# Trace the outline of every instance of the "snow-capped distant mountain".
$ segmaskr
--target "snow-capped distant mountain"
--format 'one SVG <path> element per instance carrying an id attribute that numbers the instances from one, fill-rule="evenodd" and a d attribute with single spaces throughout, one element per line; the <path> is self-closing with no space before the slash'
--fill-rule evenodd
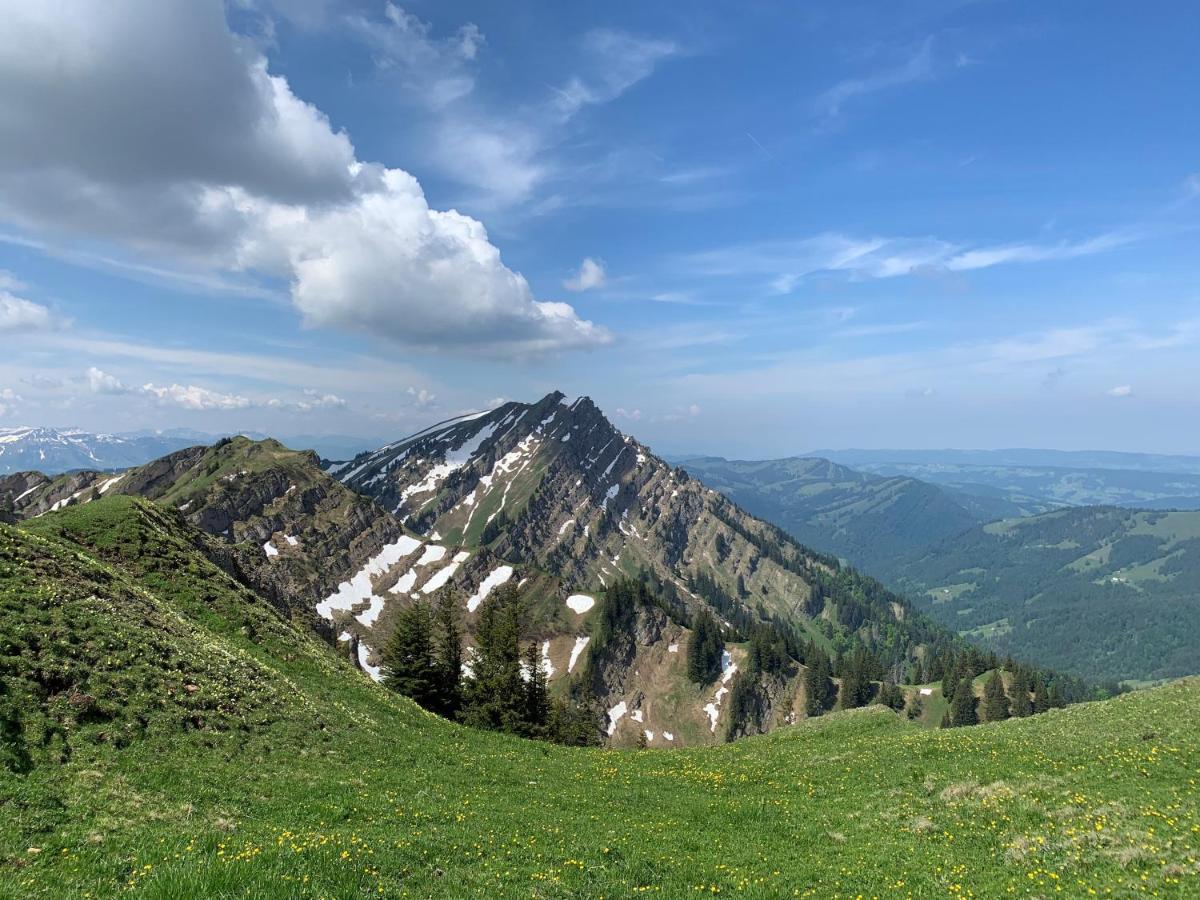
<path id="1" fill-rule="evenodd" d="M 163 434 L 125 435 L 90 433 L 75 429 L 58 429 L 42 427 L 0 427 L 0 474 L 31 470 L 52 474 L 81 469 L 119 469 L 138 465 L 198 442 L 186 437 Z"/>

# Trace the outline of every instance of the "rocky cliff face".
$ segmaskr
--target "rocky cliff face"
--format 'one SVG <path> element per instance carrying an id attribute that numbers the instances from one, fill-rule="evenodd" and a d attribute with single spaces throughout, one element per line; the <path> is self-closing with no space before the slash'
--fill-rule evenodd
<path id="1" fill-rule="evenodd" d="M 488 412 L 457 418 L 348 461 L 322 464 L 313 454 L 291 451 L 276 442 L 236 438 L 183 450 L 120 474 L 86 472 L 52 478 L 29 472 L 0 479 L 0 508 L 21 519 L 113 492 L 143 496 L 168 506 L 229 548 L 228 566 L 275 604 L 313 621 L 378 679 L 379 654 L 402 607 L 449 587 L 460 596 L 468 641 L 480 606 L 492 590 L 508 582 L 520 584 L 529 613 L 528 638 L 538 643 L 553 691 L 590 692 L 609 713 L 608 738 L 615 744 L 679 745 L 716 742 L 731 734 L 767 729 L 795 715 L 799 665 L 761 683 L 752 727 L 728 720 L 730 682 L 745 663 L 745 639 L 756 627 L 769 626 L 799 642 L 813 641 L 833 651 L 864 643 L 898 666 L 923 651 L 930 636 L 899 600 L 806 549 L 655 456 L 645 446 L 613 427 L 587 397 L 568 401 L 556 392 L 533 404 L 509 403 Z M 688 680 L 686 654 L 694 618 L 702 613 L 721 621 L 728 648 L 715 681 L 701 686 Z M 595 644 L 608 587 L 622 577 L 650 582 L 660 605 L 647 605 Z"/>

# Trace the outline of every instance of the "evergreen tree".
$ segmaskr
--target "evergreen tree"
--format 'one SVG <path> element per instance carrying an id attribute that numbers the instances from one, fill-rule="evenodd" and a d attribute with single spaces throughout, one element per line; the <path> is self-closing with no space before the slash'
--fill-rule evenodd
<path id="1" fill-rule="evenodd" d="M 693 632 L 687 648 L 687 671 L 690 680 L 703 685 L 711 683 L 721 673 L 721 661 L 724 648 L 724 642 L 718 624 L 707 610 L 702 610 L 693 623 Z"/>
<path id="2" fill-rule="evenodd" d="M 464 691 L 462 720 L 471 726 L 520 733 L 524 730 L 526 697 L 521 673 L 519 648 L 522 614 L 522 600 L 514 585 L 508 584 L 492 592 L 480 609 L 476 635 L 476 653 L 473 662 L 474 678 L 468 682 Z"/>
<path id="3" fill-rule="evenodd" d="M 965 675 L 960 682 L 954 694 L 950 709 L 950 715 L 953 726 L 958 727 L 969 726 L 978 724 L 977 701 L 974 692 L 973 678 Z"/>
<path id="4" fill-rule="evenodd" d="M 1050 699 L 1044 679 L 1039 675 L 1035 677 L 1033 688 L 1033 712 L 1036 714 L 1045 713 L 1050 707 Z"/>
<path id="5" fill-rule="evenodd" d="M 541 653 L 537 643 L 531 643 L 526 653 L 523 667 L 526 675 L 524 698 L 523 730 L 526 736 L 535 737 L 543 734 L 549 715 L 549 700 L 546 675 L 542 664 Z"/>
<path id="6" fill-rule="evenodd" d="M 905 708 L 906 703 L 903 691 L 893 682 L 889 680 L 883 684 L 880 691 L 879 702 L 895 711 L 899 711 Z"/>
<path id="7" fill-rule="evenodd" d="M 429 606 L 419 601 L 401 610 L 394 630 L 383 651 L 383 683 L 388 687 L 412 699 L 424 708 L 431 709 L 437 706 L 439 681 L 433 657 L 432 620 Z"/>
<path id="8" fill-rule="evenodd" d="M 1015 717 L 1027 717 L 1033 713 L 1033 708 L 1030 696 L 1030 686 L 1027 673 L 1023 667 L 1016 667 L 1009 690 L 1011 715 Z"/>
<path id="9" fill-rule="evenodd" d="M 806 715 L 812 717 L 821 715 L 831 707 L 836 698 L 834 685 L 830 679 L 831 671 L 829 657 L 818 648 L 808 657 L 808 667 L 805 674 Z"/>
<path id="10" fill-rule="evenodd" d="M 924 704 L 922 698 L 919 693 L 911 695 L 906 708 L 906 715 L 909 720 L 915 720 L 920 718 L 924 709 Z"/>
<path id="11" fill-rule="evenodd" d="M 952 724 L 949 710 L 944 712 L 939 725 L 940 728 L 944 729 L 952 727 Z"/>
<path id="12" fill-rule="evenodd" d="M 438 711 L 449 718 L 455 716 L 460 709 L 462 696 L 462 672 L 463 658 L 461 626 L 459 621 L 458 598 L 450 588 L 445 588 L 439 593 L 434 612 L 434 659 L 438 685 Z"/>
<path id="13" fill-rule="evenodd" d="M 984 702 L 984 714 L 987 721 L 991 722 L 1003 720 L 1009 718 L 1010 712 L 1009 702 L 1005 692 L 1002 678 L 999 670 L 995 670 L 985 685 Z"/>

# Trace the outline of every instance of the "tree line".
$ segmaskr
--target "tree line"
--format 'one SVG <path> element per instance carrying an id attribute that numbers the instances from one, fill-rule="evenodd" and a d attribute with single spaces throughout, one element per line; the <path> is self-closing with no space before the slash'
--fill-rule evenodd
<path id="1" fill-rule="evenodd" d="M 480 608 L 474 646 L 467 657 L 464 650 L 458 597 L 450 587 L 441 590 L 434 601 L 418 600 L 400 611 L 393 633 L 382 651 L 383 684 L 433 712 L 466 725 L 570 745 L 599 744 L 602 724 L 593 701 L 586 696 L 566 700 L 550 697 L 540 649 L 528 633 L 527 608 L 517 587 L 509 584 L 492 591 Z"/>

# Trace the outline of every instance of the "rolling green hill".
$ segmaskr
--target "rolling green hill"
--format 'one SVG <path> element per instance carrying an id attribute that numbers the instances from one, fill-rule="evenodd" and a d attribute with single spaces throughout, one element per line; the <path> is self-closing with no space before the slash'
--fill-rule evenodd
<path id="1" fill-rule="evenodd" d="M 1194 637 L 1200 633 L 1200 512 L 1153 512 L 1100 507 L 1085 507 L 990 523 L 943 542 L 895 568 L 893 583 L 913 596 L 930 615 L 1002 652 L 1095 679 L 1153 680 L 1200 672 L 1200 647 Z"/>
<path id="2" fill-rule="evenodd" d="M 683 459 L 681 465 L 691 474 L 757 516 L 778 525 L 801 543 L 849 560 L 852 564 L 874 575 L 889 571 L 892 561 L 989 520 L 1025 513 L 1012 503 L 997 503 L 954 493 L 907 476 L 884 477 L 863 473 L 820 458 L 790 458 L 760 461 L 742 461 L 711 457 Z"/>
<path id="3" fill-rule="evenodd" d="M 1200 683 L 1188 682 L 994 725 L 938 731 L 919 728 L 881 706 L 835 714 L 724 746 L 690 750 L 569 749 L 453 726 L 365 679 L 347 659 L 251 591 L 226 551 L 169 509 L 114 495 L 0 532 L 0 897 L 106 896 L 124 892 L 146 897 L 605 896 L 741 893 L 750 896 L 902 896 L 1195 895 L 1200 875 Z"/>

